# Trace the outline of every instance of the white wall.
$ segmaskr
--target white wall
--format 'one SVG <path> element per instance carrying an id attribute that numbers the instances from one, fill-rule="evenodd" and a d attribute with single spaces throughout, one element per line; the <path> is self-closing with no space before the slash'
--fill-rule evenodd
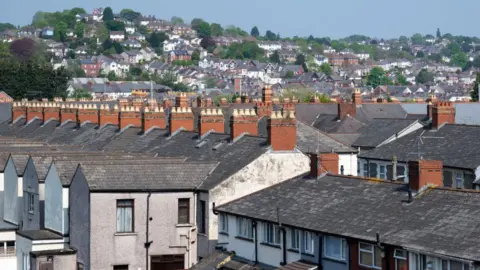
<path id="1" fill-rule="evenodd" d="M 357 154 L 355 153 L 352 153 L 348 154 L 339 154 L 339 170 L 338 174 L 342 173 L 341 172 L 341 166 L 343 166 L 344 170 L 344 175 L 350 175 L 357 176 Z"/>

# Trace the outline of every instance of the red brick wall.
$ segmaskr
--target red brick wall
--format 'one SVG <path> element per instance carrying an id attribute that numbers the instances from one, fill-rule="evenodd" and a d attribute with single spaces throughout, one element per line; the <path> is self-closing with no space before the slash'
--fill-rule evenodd
<path id="1" fill-rule="evenodd" d="M 430 160 L 421 160 L 417 161 L 408 161 L 409 184 L 412 190 L 417 191 L 429 184 L 441 187 L 443 186 L 443 168 L 442 161 Z"/>
<path id="2" fill-rule="evenodd" d="M 231 135 L 233 140 L 243 133 L 248 133 L 252 135 L 257 136 L 258 134 L 258 126 L 257 128 L 258 117 L 256 116 L 233 116 L 230 124 L 231 126 Z"/>
<path id="3" fill-rule="evenodd" d="M 81 124 L 87 121 L 94 124 L 98 124 L 99 117 L 98 112 L 96 109 L 79 109 L 78 112 L 78 123 Z"/>
<path id="4" fill-rule="evenodd" d="M 193 131 L 194 129 L 194 118 L 192 113 L 171 113 L 170 116 L 170 133 L 174 132 L 182 127 L 186 130 L 189 131 Z"/>
<path id="5" fill-rule="evenodd" d="M 122 129 L 128 126 L 128 125 L 132 125 L 135 127 L 140 127 L 142 126 L 142 122 L 141 113 L 138 111 L 131 111 L 125 112 L 127 111 L 121 111 L 120 113 L 119 124 L 119 128 Z"/>
<path id="6" fill-rule="evenodd" d="M 12 119 L 13 121 L 17 119 L 22 116 L 26 118 L 27 114 L 26 109 L 27 111 L 27 108 L 22 106 L 20 107 L 13 107 L 12 112 Z"/>
<path id="7" fill-rule="evenodd" d="M 353 103 L 338 103 L 338 117 L 342 119 L 348 115 L 355 117 L 356 115 L 356 105 Z"/>
<path id="8" fill-rule="evenodd" d="M 432 110 L 432 127 L 437 128 L 441 125 L 445 123 L 454 124 L 455 122 L 455 109 L 452 103 L 450 102 L 437 102 L 433 105 Z"/>
<path id="9" fill-rule="evenodd" d="M 69 120 L 77 122 L 77 109 L 69 108 L 63 108 L 65 109 L 61 109 L 60 114 L 60 122 L 62 123 L 68 120 Z"/>
<path id="10" fill-rule="evenodd" d="M 159 128 L 164 129 L 166 128 L 166 123 L 165 114 L 161 112 L 151 112 L 149 113 L 145 113 L 143 119 L 143 131 L 144 133 L 150 129 L 155 126 Z"/>
<path id="11" fill-rule="evenodd" d="M 119 112 L 117 111 L 106 110 L 102 110 L 100 111 L 99 120 L 99 126 L 102 126 L 106 124 L 119 125 Z"/>
<path id="12" fill-rule="evenodd" d="M 268 127 L 267 125 L 268 133 L 268 142 L 271 146 L 273 150 L 278 151 L 284 151 L 293 150 L 296 145 L 296 122 L 294 118 L 283 118 L 279 119 L 268 119 Z"/>
<path id="13" fill-rule="evenodd" d="M 201 115 L 199 118 L 199 123 L 198 127 L 200 136 L 203 135 L 209 131 L 213 129 L 216 133 L 224 133 L 225 126 L 224 121 L 224 116 L 222 115 Z"/>
<path id="14" fill-rule="evenodd" d="M 31 121 L 33 118 L 37 117 L 43 121 L 43 107 L 28 107 L 27 112 L 27 121 Z"/>
<path id="15" fill-rule="evenodd" d="M 57 108 L 51 107 L 49 108 L 44 108 L 44 114 L 43 119 L 46 121 L 53 118 L 54 119 L 58 121 L 60 120 L 60 108 Z"/>

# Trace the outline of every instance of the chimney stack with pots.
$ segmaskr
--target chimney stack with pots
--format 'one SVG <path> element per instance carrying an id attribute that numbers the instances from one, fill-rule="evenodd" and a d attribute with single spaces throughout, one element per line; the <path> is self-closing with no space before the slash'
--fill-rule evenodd
<path id="1" fill-rule="evenodd" d="M 223 113 L 221 108 L 214 108 L 212 109 L 208 108 L 206 109 L 202 109 L 200 113 L 200 115 L 198 119 L 198 125 L 199 135 L 201 136 L 208 132 L 208 131 L 212 130 L 217 133 L 224 133 L 225 128 L 224 117 Z"/>
<path id="2" fill-rule="evenodd" d="M 361 93 L 359 88 L 356 88 L 352 95 L 352 102 L 356 105 L 360 105 L 362 104 L 362 100 Z"/>
<path id="3" fill-rule="evenodd" d="M 159 107 L 155 105 L 155 106 L 148 108 L 150 107 L 145 107 L 145 109 L 143 117 L 143 133 L 147 132 L 151 129 L 155 127 L 157 128 L 164 129 L 166 128 L 166 120 L 164 111 L 163 107 Z"/>
<path id="4" fill-rule="evenodd" d="M 12 107 L 12 121 L 15 121 L 21 117 L 26 118 L 27 114 L 27 107 L 26 107 L 24 102 L 13 102 Z"/>
<path id="5" fill-rule="evenodd" d="M 60 110 L 60 122 L 61 124 L 66 122 L 67 121 L 72 121 L 77 123 L 77 105 L 69 103 L 65 104 L 62 104 Z"/>
<path id="6" fill-rule="evenodd" d="M 60 121 L 60 108 L 58 103 L 54 102 L 49 103 L 45 104 L 45 105 L 43 113 L 43 118 L 45 122 L 51 119 L 58 121 Z"/>
<path id="7" fill-rule="evenodd" d="M 94 124 L 98 124 L 99 115 L 98 114 L 98 110 L 95 104 L 80 104 L 78 110 L 77 114 L 78 116 L 78 124 L 80 125 L 86 122 L 92 123 Z"/>
<path id="8" fill-rule="evenodd" d="M 245 133 L 256 136 L 258 135 L 258 126 L 257 128 L 258 117 L 254 109 L 234 109 L 231 118 L 230 124 L 231 128 L 231 139 L 233 140 L 242 134 Z"/>
<path id="9" fill-rule="evenodd" d="M 139 108 L 137 107 L 131 106 L 127 106 L 125 107 L 121 107 L 120 109 L 119 124 L 120 131 L 128 126 L 139 127 L 141 127 L 142 123 L 141 113 Z"/>
<path id="10" fill-rule="evenodd" d="M 295 149 L 296 145 L 296 121 L 293 110 L 283 113 L 279 111 L 275 111 L 277 112 L 273 112 L 268 120 L 267 128 L 268 132 L 268 142 L 271 146 L 274 151 L 291 151 Z"/>
<path id="11" fill-rule="evenodd" d="M 43 121 L 43 103 L 32 102 L 28 104 L 27 111 L 27 123 L 35 118 L 37 118 Z"/>
<path id="12" fill-rule="evenodd" d="M 448 123 L 449 124 L 454 124 L 455 122 L 455 115 L 456 113 L 455 108 L 452 102 L 444 101 L 440 101 L 434 103 L 431 109 L 432 109 L 432 126 L 434 129 L 438 129 L 441 125 Z"/>
<path id="13" fill-rule="evenodd" d="M 188 98 L 186 93 L 181 93 L 177 95 L 175 99 L 175 105 L 176 107 L 185 108 L 189 107 L 188 104 Z"/>
<path id="14" fill-rule="evenodd" d="M 173 107 L 170 112 L 169 119 L 170 134 L 172 134 L 176 131 L 181 128 L 183 128 L 188 131 L 193 131 L 194 129 L 194 116 L 190 107 Z"/>
<path id="15" fill-rule="evenodd" d="M 111 124 L 114 125 L 119 126 L 119 107 L 116 103 L 113 108 L 114 109 L 110 109 L 110 106 L 107 104 L 102 104 L 100 105 L 99 116 L 99 126 L 101 127 L 107 124 Z"/>

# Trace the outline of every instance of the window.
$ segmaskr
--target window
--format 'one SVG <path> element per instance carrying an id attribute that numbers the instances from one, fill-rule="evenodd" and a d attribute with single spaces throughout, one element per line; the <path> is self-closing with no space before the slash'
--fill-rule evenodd
<path id="1" fill-rule="evenodd" d="M 325 236 L 324 239 L 324 256 L 330 258 L 338 260 L 345 260 L 346 252 L 346 243 L 345 239 L 331 236 Z"/>
<path id="2" fill-rule="evenodd" d="M 199 233 L 206 233 L 206 202 L 202 200 L 200 200 L 200 207 L 199 212 L 200 210 L 198 226 L 199 228 Z"/>
<path id="3" fill-rule="evenodd" d="M 453 187 L 453 183 L 452 181 L 453 177 L 453 173 L 450 171 L 444 170 L 443 173 L 443 186 L 446 187 Z"/>
<path id="4" fill-rule="evenodd" d="M 368 175 L 368 163 L 364 163 L 363 166 L 363 175 L 364 177 L 368 177 L 369 173 Z"/>
<path id="5" fill-rule="evenodd" d="M 456 172 L 455 175 L 455 184 L 456 184 L 455 188 L 463 188 L 463 173 L 459 172 Z"/>
<path id="6" fill-rule="evenodd" d="M 228 233 L 228 216 L 225 214 L 221 213 L 219 216 L 220 224 L 220 232 Z"/>
<path id="7" fill-rule="evenodd" d="M 299 250 L 300 246 L 300 231 L 296 229 L 290 229 L 290 248 L 294 250 Z"/>
<path id="8" fill-rule="evenodd" d="M 278 225 L 270 223 L 264 223 L 264 229 L 263 233 L 264 237 L 264 242 L 267 243 L 277 245 L 281 244 L 280 243 L 280 232 L 278 226 Z"/>
<path id="9" fill-rule="evenodd" d="M 305 231 L 303 233 L 303 242 L 304 252 L 308 254 L 313 254 L 314 252 L 314 242 L 313 235 L 311 232 Z"/>
<path id="10" fill-rule="evenodd" d="M 134 228 L 133 226 L 134 220 L 133 212 L 134 202 L 133 200 L 117 200 L 117 232 L 123 233 L 126 232 L 133 232 Z"/>
<path id="11" fill-rule="evenodd" d="M 28 212 L 30 213 L 34 213 L 35 203 L 35 198 L 33 193 L 28 193 L 27 197 L 28 199 Z"/>
<path id="12" fill-rule="evenodd" d="M 369 177 L 373 177 L 376 178 L 377 176 L 377 164 L 375 163 L 369 163 Z"/>
<path id="13" fill-rule="evenodd" d="M 359 246 L 359 264 L 363 266 L 377 268 L 381 268 L 382 266 L 382 252 L 379 247 L 372 245 L 374 244 L 362 243 L 360 241 Z"/>
<path id="14" fill-rule="evenodd" d="M 382 179 L 386 179 L 386 170 L 385 165 L 379 165 L 379 178 Z"/>
<path id="15" fill-rule="evenodd" d="M 406 270 L 408 269 L 407 260 L 407 252 L 404 250 L 396 249 L 394 250 L 395 266 L 395 270 Z"/>
<path id="16" fill-rule="evenodd" d="M 128 270 L 128 265 L 115 265 L 114 267 L 113 265 L 113 270 Z"/>
<path id="17" fill-rule="evenodd" d="M 254 238 L 253 237 L 253 231 L 252 220 L 245 218 L 241 217 L 237 217 L 237 234 L 238 236 L 250 239 Z"/>
<path id="18" fill-rule="evenodd" d="M 189 216 L 190 212 L 190 199 L 188 198 L 184 198 L 182 199 L 178 199 L 178 224 L 189 224 L 190 222 Z"/>
<path id="19" fill-rule="evenodd" d="M 449 260 L 442 260 L 442 270 L 469 270 L 470 268 L 468 264 L 465 264 L 461 262 Z"/>

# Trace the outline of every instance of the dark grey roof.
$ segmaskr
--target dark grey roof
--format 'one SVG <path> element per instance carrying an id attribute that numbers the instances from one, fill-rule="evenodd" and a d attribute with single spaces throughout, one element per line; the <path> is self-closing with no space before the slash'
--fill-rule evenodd
<path id="1" fill-rule="evenodd" d="M 193 190 L 200 185 L 215 167 L 218 163 L 182 162 L 173 162 L 160 165 L 156 164 L 128 164 L 117 165 L 93 164 L 81 165 L 79 168 L 85 177 L 91 190 L 96 191 L 123 190 Z"/>
<path id="2" fill-rule="evenodd" d="M 327 135 L 338 141 L 344 144 L 344 145 L 351 146 L 356 139 L 362 134 L 359 133 L 330 133 Z"/>
<path id="3" fill-rule="evenodd" d="M 361 106 L 357 106 L 356 114 L 355 119 L 356 119 L 364 123 L 368 123 L 376 118 L 395 118 L 397 119 L 406 117 L 407 113 L 400 104 L 386 103 L 388 104 L 362 104 Z"/>
<path id="4" fill-rule="evenodd" d="M 388 139 L 394 136 L 410 126 L 417 122 L 417 120 L 401 119 L 375 119 L 359 130 L 357 131 L 361 133 L 359 138 L 351 145 L 354 147 L 376 147 Z"/>
<path id="5" fill-rule="evenodd" d="M 0 219 L 0 231 L 9 230 L 15 230 L 19 227 L 17 225 L 7 222 L 2 219 L 1 221 Z"/>
<path id="6" fill-rule="evenodd" d="M 234 255 L 232 253 L 216 250 L 210 254 L 195 265 L 189 269 L 192 270 L 216 270 L 218 269 L 227 261 Z"/>
<path id="7" fill-rule="evenodd" d="M 59 234 L 53 232 L 49 230 L 31 230 L 29 231 L 17 231 L 17 233 L 21 236 L 34 241 L 37 240 L 59 240 L 64 238 Z"/>
<path id="8" fill-rule="evenodd" d="M 480 126 L 457 125 L 453 124 L 447 124 L 442 126 L 437 130 L 432 130 L 427 127 L 418 130 L 387 144 L 381 146 L 372 150 L 363 152 L 358 156 L 362 158 L 386 160 L 391 160 L 393 155 L 397 156 L 398 161 L 405 162 L 417 158 L 418 151 L 424 159 L 431 160 L 441 160 L 444 166 L 469 169 L 476 169 L 480 164 L 480 156 L 478 152 L 480 145 L 478 139 L 480 132 Z"/>
<path id="9" fill-rule="evenodd" d="M 313 127 L 324 132 L 329 133 L 352 133 L 356 132 L 364 126 L 365 124 L 354 118 L 350 116 L 347 116 L 341 119 L 336 115 L 319 115 L 313 124 Z"/>
<path id="10" fill-rule="evenodd" d="M 334 103 L 319 104 L 309 103 L 298 103 L 295 108 L 295 115 L 297 119 L 307 124 L 313 124 L 316 119 L 318 115 L 324 114 L 337 115 L 338 113 L 338 105 Z"/>
<path id="11" fill-rule="evenodd" d="M 11 112 L 12 106 L 12 104 L 10 103 L 0 103 L 0 122 L 2 122 L 10 120 L 12 116 L 12 110 Z"/>
<path id="12" fill-rule="evenodd" d="M 350 153 L 358 151 L 345 145 L 314 128 L 308 125 L 301 122 L 302 121 L 297 121 L 297 145 L 298 149 L 304 153 L 319 152 L 326 153 L 324 152 Z"/>
<path id="13" fill-rule="evenodd" d="M 412 204 L 405 203 L 408 197 L 406 185 L 388 182 L 363 180 L 355 178 L 327 175 L 318 179 L 299 177 L 260 191 L 218 207 L 219 211 L 277 223 L 278 217 L 284 225 L 369 241 L 376 241 L 376 232 L 380 234 L 383 243 L 404 247 L 426 252 L 451 256 L 471 260 L 479 261 L 480 235 L 480 211 L 478 207 L 480 200 L 480 193 L 449 190 L 430 189 L 413 200 Z"/>

